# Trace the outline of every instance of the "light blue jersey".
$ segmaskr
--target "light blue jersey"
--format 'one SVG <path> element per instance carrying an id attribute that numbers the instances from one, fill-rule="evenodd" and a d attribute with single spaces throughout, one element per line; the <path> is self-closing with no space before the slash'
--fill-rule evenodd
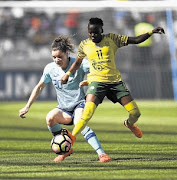
<path id="1" fill-rule="evenodd" d="M 88 60 L 84 59 L 81 65 L 77 71 L 69 76 L 69 79 L 67 84 L 62 84 L 61 86 L 61 79 L 69 69 L 75 60 L 75 58 L 70 58 L 69 64 L 66 70 L 62 70 L 62 68 L 60 67 L 54 62 L 47 64 L 45 68 L 44 69 L 41 79 L 44 83 L 47 83 L 52 82 L 55 88 L 57 96 L 58 106 L 56 107 L 63 109 L 67 111 L 71 111 L 81 102 L 85 101 L 85 95 L 83 87 L 79 87 L 79 83 L 84 80 L 85 73 L 89 71 L 89 67 Z"/>

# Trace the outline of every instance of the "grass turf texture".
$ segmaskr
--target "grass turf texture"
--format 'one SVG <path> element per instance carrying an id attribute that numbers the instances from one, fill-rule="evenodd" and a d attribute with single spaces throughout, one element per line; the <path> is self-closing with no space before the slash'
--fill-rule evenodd
<path id="1" fill-rule="evenodd" d="M 142 129 L 144 136 L 140 139 L 136 138 L 122 123 L 127 117 L 128 113 L 118 104 L 114 104 L 106 101 L 99 106 L 89 125 L 96 133 L 106 153 L 112 158 L 112 162 L 104 163 L 99 163 L 97 155 L 93 149 L 85 141 L 81 135 L 79 135 L 73 148 L 75 153 L 62 162 L 54 163 L 53 160 L 56 156 L 50 149 L 50 142 L 52 138 L 46 126 L 45 117 L 48 112 L 56 106 L 56 102 L 35 102 L 28 113 L 26 119 L 19 119 L 18 112 L 25 104 L 25 102 L 0 102 L 0 179 L 6 180 L 7 179 L 47 179 L 71 179 L 83 180 L 86 179 L 104 179 L 108 180 L 117 179 L 177 179 L 177 102 L 169 101 L 137 101 L 142 114 L 137 124 Z M 68 128 L 72 130 L 72 126 Z"/>

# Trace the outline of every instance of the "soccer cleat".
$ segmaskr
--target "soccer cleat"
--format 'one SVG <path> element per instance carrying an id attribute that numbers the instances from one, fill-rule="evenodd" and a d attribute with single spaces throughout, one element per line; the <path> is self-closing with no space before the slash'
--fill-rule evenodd
<path id="1" fill-rule="evenodd" d="M 72 135 L 72 133 L 68 130 L 66 128 L 62 128 L 61 133 L 62 134 L 66 134 L 70 137 L 72 141 L 72 145 L 73 145 L 76 139 L 76 137 Z"/>
<path id="2" fill-rule="evenodd" d="M 143 135 L 142 131 L 135 125 L 133 124 L 132 126 L 128 125 L 128 121 L 127 123 L 128 120 L 125 120 L 124 123 L 125 126 L 131 130 L 136 137 L 141 138 Z"/>
<path id="3" fill-rule="evenodd" d="M 101 154 L 99 157 L 99 162 L 101 162 L 102 163 L 111 161 L 111 158 L 106 154 Z"/>
<path id="4" fill-rule="evenodd" d="M 73 152 L 73 151 L 72 147 L 69 152 L 63 155 L 58 155 L 54 160 L 54 162 L 58 162 L 63 161 L 66 157 L 70 156 Z"/>

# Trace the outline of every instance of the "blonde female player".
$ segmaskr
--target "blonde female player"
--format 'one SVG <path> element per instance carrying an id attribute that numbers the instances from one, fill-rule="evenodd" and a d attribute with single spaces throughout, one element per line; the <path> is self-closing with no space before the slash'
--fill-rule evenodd
<path id="1" fill-rule="evenodd" d="M 103 34 L 103 21 L 99 18 L 90 18 L 88 25 L 88 32 L 89 38 L 80 42 L 78 53 L 76 60 L 71 67 L 66 73 L 62 79 L 62 83 L 66 84 L 70 75 L 72 75 L 80 66 L 84 57 L 87 56 L 89 62 L 90 68 L 90 72 L 87 77 L 89 83 L 87 92 L 86 101 L 84 112 L 81 118 L 74 128 L 72 133 L 75 137 L 84 128 L 93 115 L 96 108 L 103 100 L 105 96 L 109 99 L 114 103 L 118 102 L 127 110 L 129 114 L 129 118 L 124 121 L 124 125 L 132 131 L 136 137 L 141 138 L 143 134 L 139 128 L 134 124 L 138 119 L 140 115 L 139 109 L 135 101 L 130 94 L 130 93 L 122 80 L 120 72 L 116 69 L 115 58 L 116 51 L 120 48 L 129 44 L 138 44 L 144 41 L 149 38 L 152 34 L 156 33 L 160 34 L 165 33 L 163 28 L 159 27 L 156 28 L 151 31 L 136 37 L 129 37 L 125 35 L 115 34 L 111 33 L 107 34 Z"/>
<path id="2" fill-rule="evenodd" d="M 78 70 L 70 76 L 68 84 L 64 85 L 61 85 L 61 79 L 75 61 L 75 58 L 69 57 L 69 53 L 74 51 L 74 47 L 72 43 L 71 45 L 71 41 L 68 37 L 60 36 L 54 40 L 52 44 L 52 52 L 53 62 L 47 64 L 44 69 L 43 74 L 38 84 L 34 88 L 28 101 L 24 108 L 19 111 L 19 115 L 21 118 L 25 118 L 25 114 L 29 111 L 30 108 L 33 103 L 41 93 L 44 88 L 46 84 L 52 82 L 57 94 L 58 106 L 49 112 L 46 117 L 46 120 L 49 130 L 54 136 L 61 133 L 68 133 L 74 143 L 75 139 L 69 131 L 61 127 L 61 124 L 69 125 L 76 124 L 82 115 L 85 104 L 85 96 L 83 87 L 79 87 L 80 82 L 84 80 L 83 79 L 85 74 L 89 69 L 88 61 L 84 61 Z M 86 140 L 92 147 L 97 153 L 99 157 L 99 162 L 107 162 L 112 160 L 104 151 L 95 133 L 90 127 L 86 126 L 81 133 Z M 65 158 L 73 153 L 73 149 L 72 148 L 68 154 L 62 155 L 57 156 L 54 160 L 56 162 L 63 161 Z"/>

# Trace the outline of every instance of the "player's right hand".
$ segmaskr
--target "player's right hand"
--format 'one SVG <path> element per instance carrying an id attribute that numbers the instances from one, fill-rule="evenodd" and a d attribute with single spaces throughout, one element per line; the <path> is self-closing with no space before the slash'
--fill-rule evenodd
<path id="1" fill-rule="evenodd" d="M 24 116 L 29 110 L 29 108 L 25 107 L 20 110 L 19 111 L 19 116 L 22 118 L 26 118 L 26 116 Z"/>
<path id="2" fill-rule="evenodd" d="M 87 85 L 89 84 L 87 80 L 83 80 L 85 81 L 80 82 L 79 87 L 85 86 L 89 86 Z"/>
<path id="3" fill-rule="evenodd" d="M 61 79 L 61 84 L 66 84 L 68 81 L 69 75 L 65 74 Z"/>

